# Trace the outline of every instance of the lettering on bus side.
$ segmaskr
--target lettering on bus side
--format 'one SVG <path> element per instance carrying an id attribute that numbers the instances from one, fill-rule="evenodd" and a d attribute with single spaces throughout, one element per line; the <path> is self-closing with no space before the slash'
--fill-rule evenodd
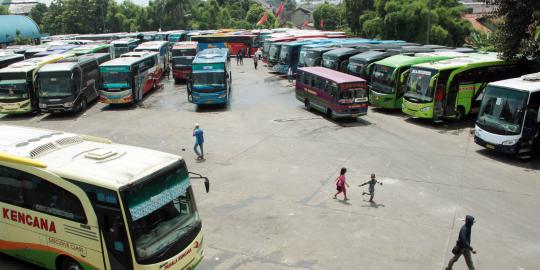
<path id="1" fill-rule="evenodd" d="M 317 96 L 317 92 L 306 87 L 304 89 L 305 93 L 306 92 L 313 95 Z"/>
<path id="2" fill-rule="evenodd" d="M 56 226 L 54 222 L 42 217 L 31 215 L 23 212 L 19 212 L 11 209 L 3 208 L 3 218 L 11 221 L 32 227 L 37 228 L 49 232 L 56 233 Z"/>
<path id="3" fill-rule="evenodd" d="M 72 250 L 78 252 L 82 257 L 86 257 L 87 253 L 87 250 L 83 247 L 79 245 L 71 243 L 66 241 L 51 237 L 48 237 L 48 242 L 50 245 L 54 245 L 62 248 Z"/>

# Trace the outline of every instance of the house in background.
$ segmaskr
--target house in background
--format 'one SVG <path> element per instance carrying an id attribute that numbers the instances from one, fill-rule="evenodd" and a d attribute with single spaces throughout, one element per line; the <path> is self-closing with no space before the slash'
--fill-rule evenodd
<path id="1" fill-rule="evenodd" d="M 295 27 L 302 28 L 306 28 L 305 24 L 306 22 L 311 25 L 312 25 L 313 20 L 312 15 L 312 11 L 307 9 L 303 7 L 299 7 L 290 13 L 291 21 L 293 23 Z"/>
<path id="2" fill-rule="evenodd" d="M 9 13 L 12 15 L 28 15 L 33 7 L 39 3 L 38 1 L 24 0 L 0 0 L 1 4 L 5 6 L 8 6 Z"/>

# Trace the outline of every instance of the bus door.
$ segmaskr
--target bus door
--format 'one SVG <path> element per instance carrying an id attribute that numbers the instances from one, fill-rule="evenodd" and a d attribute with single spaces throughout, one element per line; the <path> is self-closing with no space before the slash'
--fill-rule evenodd
<path id="1" fill-rule="evenodd" d="M 408 68 L 403 72 L 402 72 L 399 78 L 399 80 L 397 80 L 396 95 L 396 104 L 400 98 L 402 98 L 405 92 L 407 86 L 408 76 L 409 78 L 410 69 Z"/>
<path id="2" fill-rule="evenodd" d="M 531 149 L 532 150 L 540 151 L 540 92 L 535 92 L 530 94 L 529 103 L 527 107 L 526 112 L 522 134 L 522 142 L 532 142 Z"/>
<path id="3" fill-rule="evenodd" d="M 86 195 L 80 188 L 53 175 L 33 167 L 25 167 L 18 165 L 10 165 L 10 167 L 1 166 L 0 191 L 3 201 L 11 199 L 10 204 L 3 207 L 3 218 L 9 224 L 5 240 L 18 247 L 15 255 L 50 269 L 56 269 L 56 259 L 61 254 L 67 255 L 60 262 L 64 265 L 76 263 L 85 268 L 99 269 L 106 267 L 101 247 L 101 240 L 96 216 Z"/>

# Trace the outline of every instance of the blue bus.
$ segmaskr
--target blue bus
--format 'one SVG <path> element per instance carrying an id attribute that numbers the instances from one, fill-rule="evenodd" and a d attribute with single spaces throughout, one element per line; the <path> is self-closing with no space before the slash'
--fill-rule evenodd
<path id="1" fill-rule="evenodd" d="M 307 45 L 316 44 L 329 44 L 334 42 L 330 39 L 315 39 L 313 40 L 304 40 L 285 43 L 281 46 L 279 57 L 277 64 L 272 67 L 273 71 L 281 74 L 285 74 L 288 72 L 288 68 L 291 67 L 294 74 L 295 73 L 299 63 L 300 53 L 302 47 Z"/>
<path id="2" fill-rule="evenodd" d="M 228 104 L 230 96 L 232 77 L 230 66 L 230 61 L 229 50 L 224 48 L 213 48 L 211 49 L 206 49 L 198 53 L 192 63 L 192 72 L 191 77 L 188 83 L 188 101 L 197 105 L 216 104 Z"/>

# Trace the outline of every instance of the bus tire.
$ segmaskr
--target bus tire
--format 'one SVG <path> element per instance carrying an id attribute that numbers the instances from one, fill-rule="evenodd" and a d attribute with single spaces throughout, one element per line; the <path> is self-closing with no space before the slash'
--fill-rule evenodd
<path id="1" fill-rule="evenodd" d="M 336 118 L 333 113 L 333 111 L 329 108 L 328 108 L 326 113 L 327 115 L 330 119 L 335 120 Z"/>
<path id="2" fill-rule="evenodd" d="M 306 110 L 310 111 L 311 110 L 311 106 L 309 100 L 307 99 L 305 99 L 304 103 Z"/>
<path id="3" fill-rule="evenodd" d="M 463 120 L 465 117 L 465 110 L 462 106 L 458 106 L 458 107 L 456 111 L 456 115 L 455 119 L 458 121 Z"/>
<path id="4" fill-rule="evenodd" d="M 84 112 L 87 108 L 88 104 L 86 98 L 83 98 L 81 102 L 80 109 L 81 112 Z"/>
<path id="5" fill-rule="evenodd" d="M 59 263 L 57 263 L 57 269 L 60 270 L 83 270 L 79 263 L 69 257 L 65 256 L 63 256 L 58 258 Z"/>

